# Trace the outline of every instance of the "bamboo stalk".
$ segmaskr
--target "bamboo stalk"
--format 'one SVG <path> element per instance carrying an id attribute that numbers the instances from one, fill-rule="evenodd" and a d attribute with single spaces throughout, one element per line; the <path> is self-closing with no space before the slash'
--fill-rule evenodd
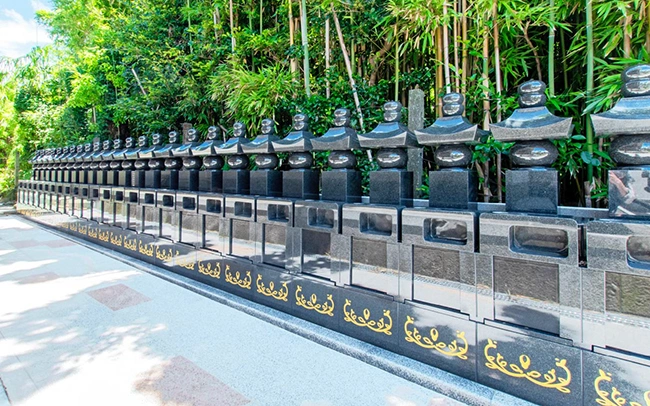
<path id="1" fill-rule="evenodd" d="M 632 14 L 630 10 L 629 11 L 626 5 L 625 10 L 626 15 L 624 16 L 623 23 L 623 40 L 624 58 L 629 59 L 631 56 L 631 36 L 630 34 L 631 30 Z"/>
<path id="2" fill-rule="evenodd" d="M 647 24 L 646 33 L 646 39 L 645 44 L 646 50 L 650 55 L 650 1 L 646 1 L 644 0 L 642 8 L 645 10 L 646 24 Z"/>
<path id="3" fill-rule="evenodd" d="M 288 0 L 288 14 L 289 34 L 290 46 L 294 46 L 295 42 L 294 38 L 295 34 L 294 35 L 295 27 L 295 22 L 293 17 L 292 4 L 293 0 Z M 292 57 L 290 61 L 290 71 L 294 74 L 297 70 L 297 63 L 296 59 Z"/>
<path id="4" fill-rule="evenodd" d="M 349 78 L 350 83 L 352 90 L 356 108 L 359 119 L 361 129 L 365 134 L 365 128 L 363 120 L 363 116 L 361 108 L 357 91 L 356 84 L 353 77 L 352 72 L 350 60 L 348 55 L 339 21 L 333 5 L 331 5 L 331 9 L 332 15 L 335 25 L 340 46 L 343 54 L 344 60 Z"/>
<path id="5" fill-rule="evenodd" d="M 437 63 L 436 82 L 437 86 L 436 87 L 437 111 L 437 116 L 442 116 L 442 98 L 437 97 L 441 89 L 443 89 L 445 86 L 443 74 L 443 65 L 440 61 L 440 57 L 443 52 L 442 37 L 442 29 L 439 27 L 437 27 L 435 32 L 436 48 L 436 59 L 438 59 Z"/>
<path id="6" fill-rule="evenodd" d="M 458 10 L 459 5 L 457 0 L 453 0 L 453 6 L 454 12 L 452 17 L 453 23 L 453 39 L 454 57 L 455 79 L 455 88 L 456 92 L 460 92 L 460 78 L 458 74 L 459 63 L 458 42 L 458 18 L 456 18 Z"/>
<path id="7" fill-rule="evenodd" d="M 394 29 L 394 53 L 395 51 L 394 58 L 394 70 L 395 68 L 394 76 L 395 77 L 394 84 L 394 100 L 399 100 L 399 76 L 400 72 L 399 61 L 399 47 L 398 30 L 398 26 L 395 22 Z"/>
<path id="8" fill-rule="evenodd" d="M 229 9 L 230 19 L 231 39 L 231 50 L 233 54 L 235 51 L 236 42 L 234 34 L 234 25 L 233 4 L 233 0 L 229 0 L 229 5 L 230 11 Z"/>
<path id="9" fill-rule="evenodd" d="M 587 67 L 586 100 L 587 105 L 590 101 L 593 93 L 594 81 L 594 58 L 593 35 L 593 19 L 592 0 L 586 0 L 586 6 L 585 10 L 586 14 L 586 25 Z M 592 127 L 590 115 L 586 113 L 586 134 L 587 151 L 591 154 L 593 154 L 593 127 Z M 591 188 L 593 180 L 593 167 L 590 162 L 587 166 L 587 181 Z M 586 196 L 591 197 L 590 189 L 585 191 Z"/>
<path id="10" fill-rule="evenodd" d="M 190 6 L 190 0 L 187 0 L 187 8 L 188 12 L 187 17 L 188 25 L 188 29 L 190 49 L 190 53 L 193 53 L 193 48 L 191 44 L 192 43 L 191 26 Z"/>
<path id="11" fill-rule="evenodd" d="M 461 19 L 462 51 L 461 55 L 462 59 L 461 78 L 461 91 L 465 92 L 467 88 L 468 66 L 467 32 L 467 0 L 461 0 Z"/>
<path id="12" fill-rule="evenodd" d="M 141 91 L 146 98 L 147 94 L 144 88 L 143 87 L 138 75 L 133 67 L 131 67 L 131 70 Z"/>
<path id="13" fill-rule="evenodd" d="M 264 9 L 263 4 L 263 0 L 260 0 L 260 11 L 259 26 L 260 34 L 262 33 L 263 29 L 263 13 Z"/>
<path id="14" fill-rule="evenodd" d="M 307 32 L 308 28 L 307 23 L 307 17 L 306 0 L 301 0 L 301 30 L 302 44 L 304 56 L 303 64 L 304 74 L 304 80 L 306 96 L 309 97 L 311 96 L 310 83 L 310 73 L 309 56 Z"/>
<path id="15" fill-rule="evenodd" d="M 449 57 L 449 30 L 447 18 L 448 18 L 448 8 L 446 0 L 443 0 L 443 27 L 442 31 L 443 39 L 443 56 L 445 84 L 445 93 L 450 93 L 450 80 Z"/>
<path id="16" fill-rule="evenodd" d="M 501 101 L 502 85 L 500 63 L 499 31 L 498 24 L 498 9 L 497 0 L 493 0 L 493 6 L 492 10 L 493 24 L 494 58 L 495 77 L 496 97 L 496 120 L 497 122 L 501 121 Z"/>
<path id="17" fill-rule="evenodd" d="M 331 93 L 329 77 L 330 63 L 330 19 L 328 16 L 325 21 L 325 58 L 326 80 L 326 98 L 329 99 Z"/>
<path id="18" fill-rule="evenodd" d="M 555 79 L 554 68 L 555 31 L 555 27 L 550 25 L 549 30 L 548 41 L 549 45 L 548 68 L 548 86 L 550 98 L 555 96 Z M 550 0 L 550 20 L 553 25 L 555 21 L 555 0 Z"/>
<path id="19" fill-rule="evenodd" d="M 490 116 L 489 84 L 488 69 L 489 71 L 489 50 L 488 33 L 487 29 L 484 29 L 483 36 L 483 68 L 482 72 L 483 100 L 483 110 L 484 114 L 483 121 L 483 130 L 489 130 Z"/>

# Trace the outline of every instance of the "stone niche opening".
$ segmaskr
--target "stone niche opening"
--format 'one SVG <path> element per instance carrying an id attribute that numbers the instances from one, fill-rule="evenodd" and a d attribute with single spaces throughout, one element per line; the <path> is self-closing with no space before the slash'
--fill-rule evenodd
<path id="1" fill-rule="evenodd" d="M 635 268 L 650 270 L 650 236 L 630 236 L 627 240 L 626 244 L 628 265 Z"/>
<path id="2" fill-rule="evenodd" d="M 287 227 L 283 224 L 263 224 L 263 236 L 264 240 L 263 251 L 263 263 L 283 268 L 285 267 L 287 259 L 286 247 L 287 233 Z M 269 220 L 271 217 L 271 206 L 269 206 Z M 273 220 L 278 221 L 282 222 L 282 220 Z M 288 219 L 283 221 L 288 221 Z"/>
<path id="3" fill-rule="evenodd" d="M 510 229 L 510 249 L 515 252 L 536 255 L 566 258 L 569 253 L 569 237 L 566 230 L 540 227 L 522 226 L 512 226 Z"/>
<path id="4" fill-rule="evenodd" d="M 458 221 L 446 219 L 428 218 L 424 220 L 423 230 L 424 236 L 423 235 L 424 240 L 431 242 L 436 242 L 460 245 L 467 245 L 467 223 L 464 221 Z"/>
<path id="5" fill-rule="evenodd" d="M 308 222 L 309 226 L 316 227 L 320 227 L 330 229 L 334 229 L 335 218 L 335 214 L 334 210 L 330 209 L 321 208 L 313 207 L 309 207 L 308 210 Z"/>
<path id="6" fill-rule="evenodd" d="M 249 221 L 232 219 L 231 222 L 230 254 L 235 256 L 242 257 L 247 259 L 252 258 L 255 254 L 255 238 L 254 233 L 251 229 Z M 236 203 L 243 203 L 241 206 L 251 205 L 249 204 L 241 202 Z"/>

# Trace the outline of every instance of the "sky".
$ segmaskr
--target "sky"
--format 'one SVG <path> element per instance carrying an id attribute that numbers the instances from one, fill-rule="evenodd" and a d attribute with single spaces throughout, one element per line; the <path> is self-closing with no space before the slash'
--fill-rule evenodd
<path id="1" fill-rule="evenodd" d="M 50 0 L 0 0 L 0 56 L 5 56 L 14 58 L 22 56 L 26 54 L 36 45 L 42 46 L 51 43 L 52 41 L 46 29 L 35 21 L 35 11 L 42 9 L 52 10 L 52 4 Z"/>

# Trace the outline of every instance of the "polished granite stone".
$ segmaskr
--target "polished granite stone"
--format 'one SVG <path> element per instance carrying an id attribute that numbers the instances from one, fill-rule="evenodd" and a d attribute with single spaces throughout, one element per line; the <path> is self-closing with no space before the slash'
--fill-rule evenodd
<path id="1" fill-rule="evenodd" d="M 557 170 L 552 169 L 514 169 L 506 172 L 507 195 L 506 198 L 506 211 L 513 212 L 552 214 L 557 214 L 557 210 L 559 199 L 559 183 Z"/>
<path id="2" fill-rule="evenodd" d="M 412 207 L 413 203 L 413 173 L 405 170 L 399 170 L 385 169 L 383 170 L 370 172 L 370 204 L 377 204 L 394 205 L 398 206 Z"/>
<path id="3" fill-rule="evenodd" d="M 476 200 L 477 196 L 477 178 L 474 172 L 470 170 L 460 169 L 448 169 L 450 170 L 429 171 L 429 206 L 433 208 L 454 209 L 469 209 Z"/>
<path id="4" fill-rule="evenodd" d="M 308 169 L 293 169 L 282 173 L 282 196 L 288 198 L 317 200 L 319 197 L 319 171 Z"/>
<path id="5" fill-rule="evenodd" d="M 343 202 L 348 203 L 354 203 L 361 202 L 361 185 L 362 177 L 360 172 L 356 170 L 344 169 L 335 169 L 322 172 L 321 176 L 322 188 L 322 200 Z"/>
<path id="6" fill-rule="evenodd" d="M 250 171 L 246 170 L 235 170 L 231 169 L 223 172 L 223 193 L 228 194 L 250 194 Z"/>

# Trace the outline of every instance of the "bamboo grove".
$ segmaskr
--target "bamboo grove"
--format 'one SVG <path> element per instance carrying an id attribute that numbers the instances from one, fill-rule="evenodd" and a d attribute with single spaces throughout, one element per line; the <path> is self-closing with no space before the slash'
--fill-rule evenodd
<path id="1" fill-rule="evenodd" d="M 56 44 L 34 50 L 25 58 L 3 61 L 0 86 L 0 148 L 8 163 L 0 178 L 0 186 L 7 191 L 12 185 L 13 149 L 25 155 L 38 148 L 88 141 L 98 136 L 102 139 L 165 132 L 189 121 L 201 132 L 214 123 L 228 131 L 236 119 L 246 123 L 249 134 L 256 134 L 262 118 L 274 117 L 280 134 L 288 132 L 292 115 L 299 111 L 309 115 L 313 132 L 320 136 L 330 125 L 334 108 L 348 107 L 356 114 L 354 124 L 358 131 L 370 130 L 381 118 L 381 106 L 386 100 L 398 99 L 408 108 L 408 90 L 418 87 L 426 92 L 426 125 L 439 115 L 441 94 L 456 90 L 466 94 L 468 119 L 485 127 L 508 116 L 516 106 L 516 86 L 529 78 L 541 79 L 548 84 L 549 107 L 556 115 L 573 117 L 576 124 L 572 139 L 557 142 L 560 153 L 558 161 L 565 205 L 605 205 L 606 170 L 614 165 L 606 152 L 608 139 L 594 139 L 588 122 L 590 114 L 610 108 L 619 96 L 620 72 L 626 66 L 650 59 L 650 2 L 644 0 L 347 0 L 54 0 L 54 10 L 39 12 L 40 21 L 50 28 Z M 502 201 L 507 190 L 502 172 L 509 167 L 508 147 L 490 138 L 475 147 L 474 164 L 481 180 L 480 200 Z M 367 172 L 375 166 L 360 152 L 362 170 Z M 425 173 L 434 167 L 430 151 L 425 151 Z M 325 157 L 318 155 L 317 162 L 322 165 Z M 422 193 L 427 196 L 426 181 Z"/>

